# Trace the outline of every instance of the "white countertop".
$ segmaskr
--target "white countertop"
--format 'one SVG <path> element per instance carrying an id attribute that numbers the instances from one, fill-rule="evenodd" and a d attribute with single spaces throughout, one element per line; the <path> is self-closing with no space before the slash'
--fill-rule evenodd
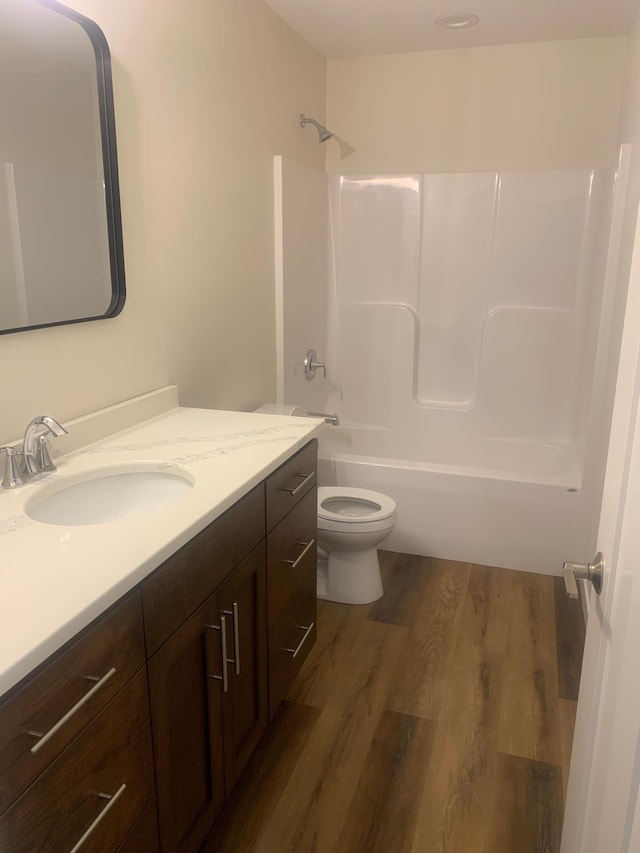
<path id="1" fill-rule="evenodd" d="M 0 696 L 110 606 L 317 434 L 322 422 L 313 419 L 199 409 L 177 408 L 56 460 L 59 470 L 43 479 L 12 490 L 0 490 Z M 187 470 L 194 480 L 194 487 L 174 502 L 160 508 L 139 512 L 110 523 L 81 526 L 59 526 L 32 521 L 23 510 L 38 492 L 88 470 L 130 462 L 155 463 L 168 470 L 174 465 Z"/>

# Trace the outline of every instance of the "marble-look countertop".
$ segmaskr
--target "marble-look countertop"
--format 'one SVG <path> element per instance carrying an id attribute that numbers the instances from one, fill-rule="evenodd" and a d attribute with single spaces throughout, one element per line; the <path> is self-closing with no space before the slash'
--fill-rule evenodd
<path id="1" fill-rule="evenodd" d="M 12 490 L 0 490 L 0 696 L 9 689 L 237 501 L 318 432 L 321 422 L 314 419 L 199 409 L 177 408 L 57 459 L 58 470 L 47 477 Z M 138 462 L 156 464 L 161 469 L 182 468 L 193 478 L 194 487 L 169 505 L 136 513 L 108 523 L 82 526 L 61 526 L 31 521 L 24 509 L 40 492 L 93 469 Z"/>

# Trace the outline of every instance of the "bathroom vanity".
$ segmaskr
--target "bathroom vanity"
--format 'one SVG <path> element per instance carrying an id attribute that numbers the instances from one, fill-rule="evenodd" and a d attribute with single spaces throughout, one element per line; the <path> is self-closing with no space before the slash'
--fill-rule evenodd
<path id="1" fill-rule="evenodd" d="M 0 553 L 26 550 L 24 586 L 5 584 L 0 631 L 3 643 L 11 643 L 11 627 L 16 636 L 13 655 L 3 647 L 0 708 L 0 849 L 9 853 L 44 851 L 197 851 L 315 641 L 316 527 L 316 422 L 272 416 L 176 409 L 93 447 L 64 458 L 55 477 L 62 483 L 111 457 L 110 468 L 127 459 L 153 456 L 163 466 L 180 465 L 191 473 L 194 483 L 186 496 L 165 507 L 135 514 L 114 523 L 73 527 L 25 521 L 11 513 L 21 501 L 27 510 L 41 482 L 22 487 L 23 495 L 0 495 Z M 47 636 L 27 614 L 21 629 L 16 590 L 35 599 L 36 611 L 45 612 L 48 583 L 40 593 L 34 583 L 37 572 L 63 571 L 67 561 L 66 582 L 80 573 L 102 575 L 78 590 L 61 587 L 48 605 L 59 614 L 47 622 Z M 43 553 L 40 566 L 27 565 L 29 553 L 35 558 L 40 537 L 50 541 L 50 564 Z M 208 496 L 212 508 L 201 513 Z"/>

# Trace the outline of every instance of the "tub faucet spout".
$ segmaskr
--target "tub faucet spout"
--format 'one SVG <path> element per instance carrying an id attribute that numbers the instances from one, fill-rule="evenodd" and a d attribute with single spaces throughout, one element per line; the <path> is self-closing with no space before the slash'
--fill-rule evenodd
<path id="1" fill-rule="evenodd" d="M 329 413 L 312 412 L 310 411 L 307 413 L 309 417 L 314 417 L 323 418 L 325 422 L 330 424 L 334 426 L 339 426 L 340 423 L 338 414 L 336 413 L 331 414 Z"/>

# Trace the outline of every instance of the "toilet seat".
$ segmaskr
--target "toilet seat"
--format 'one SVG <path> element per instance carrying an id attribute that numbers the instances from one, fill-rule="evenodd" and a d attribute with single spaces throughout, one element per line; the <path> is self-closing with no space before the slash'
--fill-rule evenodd
<path id="1" fill-rule="evenodd" d="M 353 526 L 386 520 L 392 517 L 396 511 L 395 501 L 387 495 L 369 489 L 342 487 L 318 487 L 318 522 L 324 521 Z"/>

